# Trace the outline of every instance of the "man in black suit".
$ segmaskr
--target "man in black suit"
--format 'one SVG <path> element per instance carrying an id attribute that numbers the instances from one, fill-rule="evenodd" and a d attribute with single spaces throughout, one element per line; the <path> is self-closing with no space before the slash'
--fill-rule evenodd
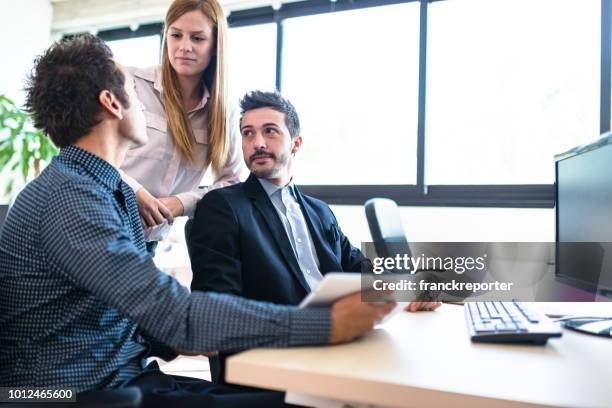
<path id="1" fill-rule="evenodd" d="M 371 263 L 357 248 L 353 247 L 341 230 L 334 215 L 328 205 L 319 200 L 301 193 L 293 183 L 292 162 L 302 143 L 298 116 L 292 104 L 277 93 L 255 91 L 245 95 L 241 102 L 242 115 L 240 124 L 244 160 L 251 173 L 246 182 L 211 191 L 198 203 L 188 241 L 188 245 L 193 273 L 192 290 L 223 292 L 280 304 L 298 304 L 319 282 L 325 273 L 343 271 L 358 272 L 371 269 Z M 210 360 L 213 381 L 223 382 L 224 355 Z M 437 307 L 434 303 L 422 303 L 413 307 L 429 309 Z"/>

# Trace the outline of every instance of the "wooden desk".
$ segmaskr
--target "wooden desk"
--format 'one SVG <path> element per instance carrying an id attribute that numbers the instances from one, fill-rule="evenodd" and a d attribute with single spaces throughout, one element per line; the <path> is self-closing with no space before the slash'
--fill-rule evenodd
<path id="1" fill-rule="evenodd" d="M 288 349 L 257 349 L 238 354 L 228 360 L 227 377 L 228 382 L 345 401 L 393 407 L 444 407 L 449 406 L 482 407 L 554 406 L 563 407 L 612 407 L 612 340 L 564 330 L 562 339 L 552 339 L 544 346 L 472 344 L 467 334 L 462 306 L 445 304 L 435 312 L 400 313 L 369 335 L 357 341 L 339 346 L 311 347 Z"/>

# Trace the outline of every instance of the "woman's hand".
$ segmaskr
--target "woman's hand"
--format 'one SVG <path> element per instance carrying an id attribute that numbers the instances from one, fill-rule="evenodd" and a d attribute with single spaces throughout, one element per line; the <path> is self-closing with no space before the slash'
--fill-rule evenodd
<path id="1" fill-rule="evenodd" d="M 182 202 L 178 198 L 174 196 L 169 196 L 171 197 L 164 197 L 159 199 L 171 212 L 174 217 L 182 216 L 184 212 L 184 208 Z"/>
<path id="2" fill-rule="evenodd" d="M 164 219 L 167 219 L 169 224 L 173 223 L 174 216 L 172 211 L 166 206 L 163 201 L 154 197 L 144 188 L 140 188 L 136 193 L 136 198 L 139 212 L 143 226 L 146 229 L 163 223 Z"/>

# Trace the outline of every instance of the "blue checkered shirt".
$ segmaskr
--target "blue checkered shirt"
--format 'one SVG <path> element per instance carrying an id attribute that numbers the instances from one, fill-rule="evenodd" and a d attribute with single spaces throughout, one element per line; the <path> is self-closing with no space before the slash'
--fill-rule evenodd
<path id="1" fill-rule="evenodd" d="M 143 370 L 146 357 L 156 355 L 169 359 L 175 356 L 173 349 L 200 352 L 216 350 L 229 352 L 254 347 L 279 347 L 326 343 L 329 339 L 330 309 L 302 309 L 253 301 L 229 295 L 201 292 L 191 293 L 172 278 L 158 270 L 146 250 L 134 194 L 109 163 L 77 147 L 63 148 L 44 171 L 20 193 L 0 232 L 0 386 L 75 387 L 77 391 L 118 386 Z"/>

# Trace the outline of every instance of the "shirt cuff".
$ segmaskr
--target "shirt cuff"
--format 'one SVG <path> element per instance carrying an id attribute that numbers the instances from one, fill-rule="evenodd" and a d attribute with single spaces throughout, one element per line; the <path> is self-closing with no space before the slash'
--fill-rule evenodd
<path id="1" fill-rule="evenodd" d="M 183 206 L 183 216 L 188 216 L 191 220 L 194 216 L 197 204 L 201 198 L 205 195 L 208 189 L 205 188 L 194 191 L 190 191 L 173 195 L 178 198 Z"/>
<path id="2" fill-rule="evenodd" d="M 331 331 L 331 308 L 314 307 L 312 308 L 297 308 L 292 310 L 290 315 L 289 346 L 318 345 L 328 344 L 330 339 Z"/>

